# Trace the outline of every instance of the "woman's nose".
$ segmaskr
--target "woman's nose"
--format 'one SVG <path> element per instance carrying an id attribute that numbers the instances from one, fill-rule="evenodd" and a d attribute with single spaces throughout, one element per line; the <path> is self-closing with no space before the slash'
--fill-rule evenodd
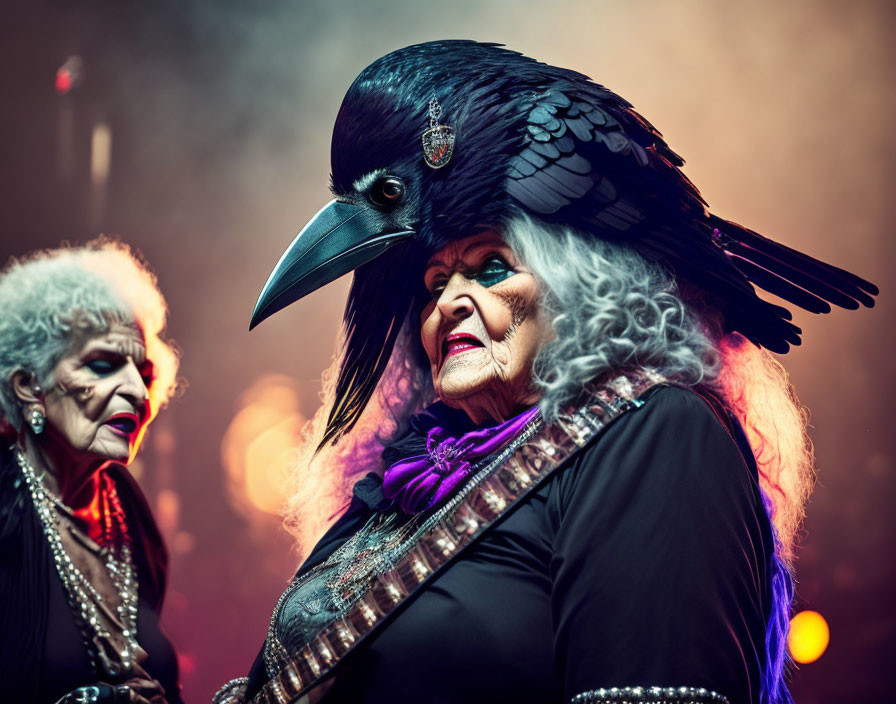
<path id="1" fill-rule="evenodd" d="M 467 317 L 472 314 L 474 308 L 469 289 L 470 282 L 460 273 L 455 273 L 450 278 L 440 296 L 437 305 L 442 316 L 450 320 L 459 320 Z"/>
<path id="2" fill-rule="evenodd" d="M 122 369 L 124 377 L 118 389 L 118 393 L 130 401 L 137 411 L 147 402 L 148 396 L 148 390 L 140 371 L 131 359 Z"/>

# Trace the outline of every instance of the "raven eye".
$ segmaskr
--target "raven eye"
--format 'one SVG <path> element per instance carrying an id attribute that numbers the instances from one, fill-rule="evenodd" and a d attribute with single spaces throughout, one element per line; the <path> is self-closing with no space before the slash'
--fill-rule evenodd
<path id="1" fill-rule="evenodd" d="M 376 205 L 383 207 L 396 205 L 403 199 L 404 193 L 404 184 L 401 179 L 393 176 L 386 176 L 379 179 L 372 185 L 368 194 L 369 199 Z"/>

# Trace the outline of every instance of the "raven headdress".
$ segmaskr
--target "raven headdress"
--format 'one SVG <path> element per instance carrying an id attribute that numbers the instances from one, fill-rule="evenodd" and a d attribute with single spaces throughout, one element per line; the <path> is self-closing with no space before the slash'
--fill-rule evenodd
<path id="1" fill-rule="evenodd" d="M 296 237 L 264 285 L 249 327 L 352 269 L 356 270 L 345 313 L 346 346 L 324 442 L 335 439 L 353 426 L 371 397 L 384 370 L 401 327 L 427 300 L 420 273 L 428 257 L 449 242 L 490 229 L 498 230 L 522 212 L 549 224 L 566 226 L 628 246 L 668 268 L 679 281 L 699 290 L 707 305 L 719 311 L 727 331 L 738 331 L 755 343 L 781 354 L 800 342 L 800 329 L 791 322 L 791 311 L 757 297 L 754 285 L 813 313 L 830 312 L 830 303 L 850 309 L 873 305 L 878 289 L 867 281 L 709 213 L 697 189 L 679 169 L 685 162 L 667 146 L 660 133 L 622 98 L 577 72 L 547 65 L 496 45 L 464 41 L 438 41 L 407 47 L 377 60 L 361 73 L 347 92 L 335 123 L 331 152 L 333 200 Z M 435 169 L 424 156 L 420 138 L 431 125 L 433 99 L 440 107 L 440 122 L 452 129 L 452 154 Z"/>

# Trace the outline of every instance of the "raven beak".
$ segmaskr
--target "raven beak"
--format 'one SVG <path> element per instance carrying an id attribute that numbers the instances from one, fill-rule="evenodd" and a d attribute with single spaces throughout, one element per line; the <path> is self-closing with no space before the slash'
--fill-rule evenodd
<path id="1" fill-rule="evenodd" d="M 415 236 L 414 230 L 384 231 L 372 209 L 333 200 L 321 209 L 298 234 L 277 263 L 260 293 L 250 320 L 250 330 L 281 309 L 348 272 L 374 259 L 396 243 Z"/>

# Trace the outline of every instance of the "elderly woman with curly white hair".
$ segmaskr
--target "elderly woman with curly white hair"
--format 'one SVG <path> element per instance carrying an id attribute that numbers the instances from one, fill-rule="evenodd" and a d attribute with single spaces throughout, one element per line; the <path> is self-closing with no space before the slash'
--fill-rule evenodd
<path id="1" fill-rule="evenodd" d="M 6 440 L 0 448 L 0 599 L 3 605 L 0 651 L 0 700 L 40 704 L 58 702 L 180 702 L 176 655 L 159 622 L 168 565 L 165 548 L 144 496 L 125 466 L 134 458 L 146 428 L 174 389 L 178 359 L 174 349 L 161 338 L 168 309 L 153 275 L 128 247 L 105 238 L 83 247 L 40 251 L 11 262 L 0 274 L 0 419 Z"/>
<path id="2" fill-rule="evenodd" d="M 283 254 L 260 294 L 252 325 L 353 268 L 344 326 L 345 342 L 332 391 L 322 412 L 317 455 L 298 467 L 291 523 L 300 523 L 305 548 L 319 540 L 274 608 L 266 640 L 247 678 L 223 686 L 216 701 L 261 704 L 426 702 L 780 704 L 790 701 L 785 682 L 785 641 L 791 593 L 788 562 L 812 475 L 803 416 L 782 368 L 765 349 L 782 352 L 801 340 L 788 310 L 759 298 L 753 284 L 813 312 L 874 304 L 874 285 L 713 215 L 679 167 L 683 163 L 652 126 L 619 96 L 575 72 L 541 63 L 492 44 L 440 40 L 397 50 L 369 65 L 348 90 L 334 126 L 331 157 L 333 202 L 321 209 Z"/>

